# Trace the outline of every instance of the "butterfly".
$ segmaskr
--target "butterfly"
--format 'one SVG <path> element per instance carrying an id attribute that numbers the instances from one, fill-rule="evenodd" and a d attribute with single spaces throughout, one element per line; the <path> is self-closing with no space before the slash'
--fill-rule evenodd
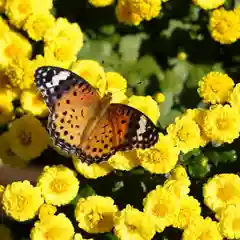
<path id="1" fill-rule="evenodd" d="M 118 151 L 125 151 L 140 148 L 144 149 L 153 146 L 157 141 L 159 132 L 157 128 L 148 117 L 138 110 L 126 105 L 111 103 L 111 94 L 107 94 L 101 98 L 97 90 L 81 77 L 70 71 L 62 68 L 50 66 L 44 66 L 37 69 L 34 74 L 36 85 L 40 91 L 50 112 L 47 126 L 49 134 L 55 145 L 68 154 L 78 156 L 82 162 L 90 164 L 108 160 L 108 158 Z"/>

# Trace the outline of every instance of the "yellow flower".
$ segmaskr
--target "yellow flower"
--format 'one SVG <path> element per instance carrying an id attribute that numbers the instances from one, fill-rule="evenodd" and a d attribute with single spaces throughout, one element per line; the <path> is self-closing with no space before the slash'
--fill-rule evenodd
<path id="1" fill-rule="evenodd" d="M 27 161 L 37 157 L 40 156 L 43 151 L 47 148 L 49 141 L 50 140 L 45 128 L 42 126 L 40 121 L 32 116 L 28 115 L 25 115 L 19 119 L 15 120 L 11 125 L 9 129 L 9 134 L 8 136 L 10 140 L 10 147 L 14 153 L 20 157 L 21 158 Z"/>
<path id="2" fill-rule="evenodd" d="M 43 203 L 43 199 L 41 196 L 41 192 L 39 188 L 37 187 L 32 186 L 29 181 L 25 181 L 21 182 L 20 181 L 7 185 L 7 186 L 4 192 L 2 201 L 3 207 L 4 210 L 9 217 L 11 217 L 17 221 L 22 222 L 34 218 L 39 208 Z"/>
<path id="3" fill-rule="evenodd" d="M 240 237 L 240 201 L 238 204 L 234 205 L 230 205 L 224 209 L 221 213 L 220 224 L 220 228 L 222 235 L 228 239 L 239 239 Z"/>
<path id="4" fill-rule="evenodd" d="M 72 240 L 74 235 L 74 228 L 70 220 L 62 213 L 61 213 L 57 215 L 54 215 L 44 218 L 39 221 L 35 222 L 34 226 L 31 230 L 30 236 L 31 240 L 44 240 L 48 239 L 55 240 Z"/>
<path id="5" fill-rule="evenodd" d="M 69 43 L 64 39 L 64 40 L 57 39 L 57 40 L 50 43 L 44 45 L 44 56 L 47 58 L 54 58 L 59 61 L 63 63 L 66 68 L 70 68 L 68 67 L 76 60 L 76 56 L 77 52 L 74 48 L 74 45 L 73 45 Z"/>
<path id="6" fill-rule="evenodd" d="M 238 138 L 240 129 L 239 121 L 240 117 L 235 108 L 233 108 L 228 105 L 218 105 L 211 107 L 206 114 L 205 117 L 203 126 L 202 126 L 205 133 L 208 138 L 217 143 L 232 143 L 234 139 Z"/>
<path id="7" fill-rule="evenodd" d="M 212 221 L 208 216 L 206 219 L 200 218 L 202 217 L 197 217 L 194 222 L 193 220 L 184 231 L 182 236 L 182 240 L 197 240 L 201 239 L 208 240 L 219 240 L 223 239 L 219 231 L 218 223 L 214 221 Z"/>
<path id="8" fill-rule="evenodd" d="M 193 3 L 199 6 L 203 9 L 207 10 L 217 8 L 222 5 L 224 4 L 225 0 L 193 0 Z"/>
<path id="9" fill-rule="evenodd" d="M 53 205 L 44 203 L 44 205 L 43 203 L 39 209 L 39 214 L 38 212 L 39 218 L 39 219 L 48 218 L 46 217 L 52 216 L 57 212 L 57 208 L 54 206 Z"/>
<path id="10" fill-rule="evenodd" d="M 130 1 L 131 7 L 131 11 L 139 15 L 143 19 L 148 20 L 148 21 L 158 16 L 161 8 L 161 0 L 132 0 Z"/>
<path id="11" fill-rule="evenodd" d="M 44 167 L 43 171 L 38 180 L 37 185 L 41 188 L 42 194 L 45 200 L 45 202 L 51 204 L 59 206 L 68 204 L 69 203 L 75 198 L 78 192 L 79 188 L 79 182 L 77 178 L 76 177 L 76 173 L 70 169 L 61 165 L 54 166 L 56 165 L 54 165 L 51 167 L 48 166 Z"/>
<path id="12" fill-rule="evenodd" d="M 109 158 L 108 162 L 114 169 L 123 170 L 129 171 L 130 170 L 139 165 L 139 160 L 137 156 L 137 152 L 134 150 L 126 152 L 118 152 L 111 157 Z"/>
<path id="13" fill-rule="evenodd" d="M 86 198 L 87 199 L 81 198 L 78 202 L 75 211 L 75 216 L 78 223 L 78 226 L 86 231 L 86 232 L 91 233 L 97 233 L 110 232 L 113 227 L 113 223 L 115 215 L 118 211 L 118 209 L 116 205 L 114 205 L 114 201 L 110 197 L 94 196 L 90 196 Z"/>
<path id="14" fill-rule="evenodd" d="M 88 0 L 89 3 L 95 7 L 105 7 L 110 5 L 113 4 L 114 0 Z"/>
<path id="15" fill-rule="evenodd" d="M 73 157 L 73 163 L 75 168 L 77 172 L 84 176 L 85 178 L 96 179 L 100 177 L 105 176 L 112 172 L 113 171 L 113 167 L 107 162 L 102 162 L 98 164 L 94 163 L 89 165 L 86 163 L 81 162 L 81 160 L 75 157 Z"/>
<path id="16" fill-rule="evenodd" d="M 76 233 L 74 236 L 73 240 L 95 240 L 93 238 L 87 239 L 83 238 L 81 234 L 80 233 Z"/>
<path id="17" fill-rule="evenodd" d="M 173 180 L 167 179 L 169 180 L 166 180 L 163 186 L 163 188 L 167 190 L 167 191 L 172 193 L 176 195 L 179 199 L 182 197 L 186 196 L 190 191 L 189 187 L 190 185 L 190 181 L 186 181 L 185 179 Z"/>
<path id="18" fill-rule="evenodd" d="M 5 12 L 9 19 L 11 23 L 17 27 L 17 28 L 21 28 L 28 17 L 33 13 L 42 12 L 46 12 L 46 11 L 51 9 L 52 7 L 52 0 L 42 0 L 41 2 L 34 0 L 7 0 L 5 8 Z"/>
<path id="19" fill-rule="evenodd" d="M 13 238 L 11 231 L 8 227 L 3 224 L 0 224 L 0 238 L 4 240 L 12 240 Z"/>
<path id="20" fill-rule="evenodd" d="M 151 217 L 135 208 L 127 204 L 126 208 L 121 211 L 119 216 L 115 218 L 114 231 L 115 235 L 121 240 L 131 239 L 138 240 L 145 240 L 152 239 L 155 234 L 155 229 L 153 221 Z"/>
<path id="21" fill-rule="evenodd" d="M 16 32 L 10 31 L 4 34 L 4 35 L 0 40 L 1 53 L 0 64 L 1 67 L 7 67 L 10 62 L 14 61 L 18 61 L 24 58 L 28 58 L 31 57 L 32 53 L 32 47 L 30 43 L 25 37 L 20 34 Z"/>
<path id="22" fill-rule="evenodd" d="M 129 0 L 119 0 L 117 5 L 116 8 L 116 14 L 117 20 L 121 23 L 123 23 L 131 25 L 139 25 L 142 20 L 143 20 L 141 16 L 134 12 L 132 12 L 131 8 L 131 4 Z"/>
<path id="23" fill-rule="evenodd" d="M 177 166 L 172 170 L 170 175 L 168 179 L 171 180 L 184 180 L 189 183 L 188 185 L 190 186 L 191 183 L 187 174 L 186 170 L 183 166 L 179 165 Z"/>
<path id="24" fill-rule="evenodd" d="M 158 92 L 159 93 L 156 93 L 154 98 L 158 104 L 160 104 L 164 102 L 165 101 L 165 97 L 162 93 Z"/>
<path id="25" fill-rule="evenodd" d="M 144 150 L 139 150 L 137 151 L 139 160 L 140 161 L 140 165 L 152 173 L 154 173 L 161 174 L 170 172 L 174 167 L 177 164 L 179 151 L 173 144 L 172 140 L 167 135 L 159 134 L 159 139 L 157 143 L 152 148 Z"/>
<path id="26" fill-rule="evenodd" d="M 106 92 L 108 92 L 112 94 L 111 104 L 112 103 L 127 103 L 127 96 L 125 95 L 127 88 L 127 82 L 125 78 L 118 73 L 116 72 L 107 72 L 106 75 L 107 86 Z"/>
<path id="27" fill-rule="evenodd" d="M 191 196 L 185 195 L 187 196 L 183 196 L 180 200 L 180 209 L 179 213 L 177 217 L 174 221 L 173 223 L 173 227 L 183 229 L 187 227 L 190 223 L 192 221 L 198 217 L 200 217 L 201 211 L 200 203 L 194 198 Z"/>
<path id="28" fill-rule="evenodd" d="M 13 167 L 23 167 L 25 166 L 27 162 L 26 161 L 22 159 L 13 152 L 10 146 L 11 139 L 10 139 L 8 135 L 10 133 L 6 132 L 1 135 L 0 136 L 0 157 L 1 161 L 5 164 L 7 164 Z"/>
<path id="29" fill-rule="evenodd" d="M 240 181 L 240 177 L 234 174 L 218 174 L 220 175 L 216 175 L 211 179 L 209 179 L 207 183 L 204 185 L 203 190 L 204 202 L 211 210 L 215 212 L 219 212 L 227 206 L 227 205 L 232 204 L 236 204 L 240 202 L 240 191 L 239 187 Z"/>
<path id="30" fill-rule="evenodd" d="M 230 44 L 236 41 L 240 36 L 240 16 L 234 11 L 228 11 L 223 8 L 221 8 L 213 11 L 210 19 L 209 26 L 210 31 L 212 38 L 216 41 L 221 43 L 222 44 Z"/>
<path id="31" fill-rule="evenodd" d="M 159 107 L 156 101 L 150 96 L 137 96 L 133 95 L 127 100 L 129 100 L 128 105 L 132 107 L 137 109 L 142 112 L 147 116 L 155 123 L 156 123 L 160 116 L 160 112 Z"/>
<path id="32" fill-rule="evenodd" d="M 226 74 L 225 74 L 218 72 L 210 72 L 200 81 L 199 82 L 199 86 L 198 90 L 199 94 L 203 99 L 204 102 L 213 104 L 220 103 L 225 103 L 233 89 L 234 85 L 234 81 Z"/>
<path id="33" fill-rule="evenodd" d="M 240 83 L 239 83 L 234 86 L 236 87 L 234 87 L 232 92 L 229 97 L 228 101 L 232 107 L 238 111 L 240 114 Z"/>
<path id="34" fill-rule="evenodd" d="M 150 191 L 144 200 L 143 199 L 144 211 L 145 213 L 153 217 L 156 226 L 157 232 L 162 232 L 164 229 L 172 224 L 174 220 L 178 215 L 180 209 L 180 205 L 178 197 L 173 193 L 172 192 L 168 192 L 168 190 L 158 185 L 155 190 Z"/>
<path id="35" fill-rule="evenodd" d="M 21 90 L 30 88 L 34 85 L 34 81 L 32 69 L 32 62 L 26 58 L 22 58 L 24 59 L 19 59 L 19 61 L 16 61 L 9 63 L 7 68 L 5 68 L 5 75 L 7 75 L 9 79 L 11 86 L 17 88 L 21 89 Z"/>
<path id="36" fill-rule="evenodd" d="M 71 70 L 80 76 L 88 82 L 94 87 L 98 89 L 101 96 L 103 96 L 105 92 L 107 82 L 103 67 L 97 62 L 93 60 L 79 60 L 72 64 Z"/>
<path id="37" fill-rule="evenodd" d="M 24 24 L 23 28 L 28 34 L 30 38 L 36 41 L 42 40 L 45 37 L 46 31 L 52 28 L 53 28 L 55 20 L 54 16 L 49 12 L 40 13 L 38 12 L 39 13 L 34 13 L 29 16 Z"/>
<path id="38" fill-rule="evenodd" d="M 167 129 L 168 134 L 170 138 L 172 138 L 173 141 L 176 146 L 184 153 L 185 153 L 199 147 L 204 145 L 206 143 L 204 142 L 201 136 L 201 131 L 198 125 L 194 120 L 191 115 L 186 115 L 181 117 L 177 117 L 175 120 L 175 124 L 170 124 Z"/>
<path id="39" fill-rule="evenodd" d="M 48 109 L 44 101 L 40 95 L 39 93 L 32 89 L 25 89 L 27 90 L 23 90 L 20 96 L 20 101 L 22 109 L 26 112 L 34 115 L 35 116 L 44 117 L 48 115 Z"/>
<path id="40" fill-rule="evenodd" d="M 65 47 L 69 46 L 68 45 L 72 47 L 71 49 L 77 54 L 80 49 L 82 48 L 83 44 L 83 34 L 80 27 L 77 23 L 71 23 L 65 18 L 58 18 L 55 22 L 55 24 L 51 29 L 47 30 L 44 37 L 44 41 L 46 45 L 50 47 L 50 49 L 55 47 L 60 50 L 61 46 Z M 67 50 L 65 49 L 66 52 L 68 49 L 67 47 Z"/>
<path id="41" fill-rule="evenodd" d="M 0 126 L 6 124 L 12 120 L 13 120 L 15 116 L 14 113 L 14 107 L 12 103 L 12 99 L 8 96 L 7 91 L 2 91 L 0 88 Z"/>

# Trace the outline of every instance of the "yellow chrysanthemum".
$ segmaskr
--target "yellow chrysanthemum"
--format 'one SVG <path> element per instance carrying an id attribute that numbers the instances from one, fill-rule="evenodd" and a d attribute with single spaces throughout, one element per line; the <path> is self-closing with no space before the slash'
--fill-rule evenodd
<path id="1" fill-rule="evenodd" d="M 38 212 L 39 218 L 39 219 L 48 218 L 46 217 L 52 216 L 57 212 L 57 208 L 54 206 L 53 205 L 44 203 L 44 205 L 43 203 L 39 209 L 39 214 Z"/>
<path id="2" fill-rule="evenodd" d="M 180 209 L 179 213 L 177 217 L 174 221 L 173 223 L 173 227 L 179 228 L 182 229 L 186 228 L 190 223 L 192 221 L 198 217 L 200 217 L 201 211 L 200 203 L 194 198 L 191 196 L 185 195 L 187 196 L 183 196 L 180 200 Z"/>
<path id="3" fill-rule="evenodd" d="M 225 103 L 233 89 L 234 85 L 234 81 L 226 74 L 225 74 L 218 72 L 211 72 L 205 76 L 200 82 L 199 80 L 199 86 L 198 91 L 200 96 L 202 97 L 204 102 L 213 104 L 220 103 Z"/>
<path id="4" fill-rule="evenodd" d="M 156 226 L 157 232 L 161 232 L 167 227 L 171 225 L 178 215 L 180 208 L 180 201 L 177 196 L 173 193 L 158 185 L 155 190 L 150 191 L 147 196 L 143 201 L 144 209 L 145 213 L 153 217 Z"/>
<path id="5" fill-rule="evenodd" d="M 236 87 L 234 87 L 232 92 L 229 97 L 228 101 L 232 107 L 238 111 L 240 114 L 240 83 L 239 83 L 234 86 Z"/>
<path id="6" fill-rule="evenodd" d="M 215 212 L 219 212 L 227 206 L 227 205 L 232 204 L 236 204 L 240 202 L 240 191 L 239 186 L 240 182 L 240 178 L 238 175 L 232 174 L 218 174 L 220 175 L 216 175 L 211 179 L 209 179 L 207 183 L 204 185 L 203 190 L 204 202 L 211 210 Z"/>
<path id="7" fill-rule="evenodd" d="M 35 116 L 44 117 L 48 115 L 48 109 L 44 101 L 39 93 L 32 89 L 25 89 L 27 90 L 23 90 L 20 96 L 20 101 L 22 109 L 26 112 L 34 115 Z"/>
<path id="8" fill-rule="evenodd" d="M 204 142 L 201 135 L 201 131 L 198 125 L 194 120 L 191 115 L 184 115 L 181 117 L 177 117 L 174 124 L 170 124 L 167 129 L 168 134 L 169 136 L 173 141 L 176 146 L 184 153 L 185 153 L 194 149 L 194 148 L 198 148 L 205 145 L 205 140 Z"/>
<path id="9" fill-rule="evenodd" d="M 228 239 L 239 239 L 240 237 L 240 201 L 238 204 L 234 205 L 230 205 L 224 209 L 221 213 L 220 224 L 220 228 L 222 235 Z"/>
<path id="10" fill-rule="evenodd" d="M 41 3 L 39 1 L 33 0 L 23 0 L 25 1 L 19 0 L 8 0 L 6 3 L 5 8 L 5 12 L 9 19 L 12 24 L 19 28 L 21 28 L 28 17 L 33 13 L 41 12 L 45 12 L 51 9 L 52 7 L 52 0 L 42 0 Z"/>
<path id="11" fill-rule="evenodd" d="M 156 93 L 154 98 L 158 104 L 160 104 L 164 102 L 165 101 L 165 97 L 162 93 L 158 92 L 159 93 Z"/>
<path id="12" fill-rule="evenodd" d="M 8 227 L 3 224 L 0 224 L 0 238 L 4 240 L 12 240 L 13 238 L 11 231 Z"/>
<path id="13" fill-rule="evenodd" d="M 23 28 L 28 34 L 30 38 L 36 41 L 42 40 L 45 36 L 46 31 L 53 28 L 55 20 L 54 16 L 49 12 L 45 12 L 43 13 L 34 13 L 29 16 L 24 24 Z"/>
<path id="14" fill-rule="evenodd" d="M 31 230 L 30 236 L 31 240 L 44 240 L 48 239 L 55 240 L 72 240 L 74 235 L 74 228 L 70 220 L 62 213 L 61 213 L 57 215 L 54 215 L 44 218 L 39 221 L 35 222 L 34 226 Z"/>
<path id="15" fill-rule="evenodd" d="M 101 96 L 103 96 L 105 92 L 107 82 L 103 67 L 97 62 L 93 60 L 79 60 L 72 64 L 71 70 L 80 76 L 87 81 L 94 87 L 98 89 Z"/>
<path id="16" fill-rule="evenodd" d="M 7 164 L 13 167 L 23 167 L 25 166 L 27 162 L 26 161 L 22 159 L 13 152 L 10 146 L 11 139 L 9 138 L 8 133 L 9 132 L 6 132 L 1 135 L 0 136 L 0 157 L 1 161 L 5 164 Z"/>
<path id="17" fill-rule="evenodd" d="M 140 161 L 140 165 L 152 173 L 156 173 L 161 174 L 170 172 L 174 167 L 177 164 L 179 151 L 173 144 L 172 140 L 166 135 L 165 137 L 163 134 L 159 134 L 159 139 L 157 143 L 152 148 L 144 150 L 139 150 L 137 151 L 139 160 Z"/>
<path id="18" fill-rule="evenodd" d="M 83 34 L 80 27 L 77 23 L 71 23 L 65 18 L 57 18 L 53 27 L 47 31 L 46 32 L 44 39 L 46 46 L 54 46 L 54 43 L 56 43 L 56 47 L 60 49 L 62 43 L 64 47 L 71 45 L 75 54 L 82 48 L 83 44 Z"/>
<path id="19" fill-rule="evenodd" d="M 174 180 L 169 179 L 167 180 L 166 180 L 163 186 L 167 191 L 172 193 L 176 195 L 179 199 L 182 197 L 187 195 L 190 191 L 189 187 L 191 182 L 184 179 Z"/>
<path id="20" fill-rule="evenodd" d="M 217 143 L 229 143 L 233 142 L 234 139 L 238 138 L 240 129 L 239 121 L 240 117 L 235 108 L 233 108 L 228 105 L 218 105 L 211 107 L 206 114 L 204 120 L 203 129 L 207 137 L 213 141 Z"/>
<path id="21" fill-rule="evenodd" d="M 207 10 L 217 8 L 222 5 L 224 4 L 225 0 L 193 0 L 193 3 L 199 6 L 203 9 Z"/>
<path id="22" fill-rule="evenodd" d="M 6 213 L 9 217 L 11 217 L 17 221 L 21 222 L 34 218 L 39 208 L 43 203 L 43 198 L 42 198 L 40 189 L 37 187 L 32 186 L 29 181 L 24 181 L 22 182 L 15 182 L 11 184 L 7 185 L 7 186 L 3 194 L 2 205 L 3 203 L 3 208 Z"/>
<path id="23" fill-rule="evenodd" d="M 79 186 L 79 182 L 77 178 L 76 177 L 76 173 L 70 169 L 61 165 L 59 165 L 55 166 L 55 165 L 51 167 L 48 166 L 44 167 L 43 171 L 38 180 L 37 185 L 41 188 L 42 194 L 45 200 L 45 202 L 51 204 L 59 206 L 68 204 L 70 202 L 75 198 L 78 192 Z"/>
<path id="24" fill-rule="evenodd" d="M 138 96 L 132 95 L 128 100 L 128 105 L 132 107 L 137 109 L 145 114 L 155 123 L 156 123 L 160 116 L 160 112 L 159 107 L 156 101 L 150 96 Z"/>
<path id="25" fill-rule="evenodd" d="M 116 14 L 117 20 L 121 23 L 123 23 L 131 25 L 139 25 L 142 20 L 143 20 L 141 16 L 136 13 L 131 11 L 131 5 L 129 0 L 119 0 L 117 5 L 116 8 Z"/>
<path id="26" fill-rule="evenodd" d="M 201 239 L 208 240 L 222 240 L 223 238 L 220 233 L 219 230 L 218 223 L 214 221 L 213 221 L 209 218 L 204 219 L 200 217 L 196 217 L 195 220 L 195 221 L 190 222 L 190 223 L 183 233 L 182 240 L 197 240 Z"/>
<path id="27" fill-rule="evenodd" d="M 114 227 L 114 232 L 117 237 L 121 240 L 131 239 L 138 240 L 143 240 L 152 239 L 155 234 L 155 229 L 153 221 L 151 217 L 135 208 L 127 204 L 126 208 L 121 211 L 118 217 L 116 217 Z"/>
<path id="28" fill-rule="evenodd" d="M 139 160 L 137 154 L 138 153 L 134 150 L 126 152 L 118 152 L 111 157 L 109 158 L 108 162 L 114 169 L 123 170 L 129 171 L 130 170 L 139 165 Z"/>
<path id="29" fill-rule="evenodd" d="M 230 44 L 238 40 L 240 36 L 240 16 L 234 11 L 228 11 L 223 8 L 221 8 L 213 11 L 210 19 L 209 28 L 212 38 L 216 41 L 221 43 L 222 44 Z"/>
<path id="30" fill-rule="evenodd" d="M 186 180 L 184 181 L 188 182 L 189 187 L 191 183 L 187 174 L 186 169 L 181 165 L 179 165 L 177 166 L 172 170 L 170 175 L 168 179 L 171 180 Z"/>
<path id="31" fill-rule="evenodd" d="M 114 0 L 88 0 L 89 3 L 95 7 L 105 7 L 110 5 L 113 4 Z"/>
<path id="32" fill-rule="evenodd" d="M 81 160 L 75 157 L 73 157 L 73 163 L 75 168 L 77 172 L 84 176 L 85 178 L 96 179 L 100 177 L 106 176 L 114 170 L 112 166 L 107 162 L 102 162 L 98 164 L 94 163 L 90 165 L 89 165 L 86 163 L 81 162 Z"/>
<path id="33" fill-rule="evenodd" d="M 31 57 L 32 51 L 32 47 L 30 43 L 25 37 L 18 33 L 12 31 L 8 31 L 0 40 L 1 53 L 0 64 L 1 67 L 7 67 L 10 62 L 15 61 L 19 61 L 20 59 L 27 58 Z"/>
<path id="34" fill-rule="evenodd" d="M 50 139 L 45 128 L 42 126 L 40 121 L 32 116 L 28 115 L 26 115 L 16 120 L 10 125 L 9 132 L 8 136 L 10 140 L 10 147 L 15 154 L 26 161 L 37 157 L 41 155 L 41 154 L 47 147 Z"/>
<path id="35" fill-rule="evenodd" d="M 14 119 L 15 115 L 14 114 L 14 107 L 12 103 L 12 99 L 8 96 L 7 91 L 1 91 L 0 89 L 0 126 L 8 123 L 9 122 Z"/>
<path id="36" fill-rule="evenodd" d="M 7 68 L 5 68 L 5 75 L 7 75 L 10 83 L 12 87 L 22 89 L 20 90 L 27 89 L 28 89 L 34 86 L 34 82 L 32 65 L 32 61 L 31 61 L 26 58 L 22 58 L 24 59 L 19 59 L 19 61 L 16 61 L 9 63 Z"/>
<path id="37" fill-rule="evenodd" d="M 125 78 L 118 73 L 116 72 L 107 72 L 106 75 L 106 80 L 107 82 L 106 89 L 107 87 L 106 92 L 108 92 L 112 94 L 111 104 L 112 103 L 127 103 L 127 96 L 125 95 L 127 88 L 127 82 Z"/>
<path id="38" fill-rule="evenodd" d="M 81 198 L 78 202 L 75 211 L 75 216 L 79 227 L 90 233 L 98 233 L 109 232 L 113 228 L 113 224 L 115 215 L 118 211 L 118 209 L 116 205 L 114 205 L 114 201 L 110 197 L 94 196 L 90 196 L 86 198 L 87 199 Z"/>
<path id="39" fill-rule="evenodd" d="M 74 45 L 70 44 L 65 40 L 59 40 L 59 39 L 57 40 L 52 42 L 45 45 L 44 46 L 44 56 L 47 58 L 54 58 L 59 61 L 63 63 L 63 65 L 67 68 L 77 59 L 76 56 L 77 53 L 75 49 Z"/>

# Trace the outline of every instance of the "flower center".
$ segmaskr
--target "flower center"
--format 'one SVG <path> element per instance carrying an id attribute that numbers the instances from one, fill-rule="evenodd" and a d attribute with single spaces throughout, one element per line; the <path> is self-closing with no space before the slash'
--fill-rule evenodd
<path id="1" fill-rule="evenodd" d="M 19 139 L 21 144 L 24 146 L 29 146 L 31 144 L 32 140 L 32 136 L 30 132 L 21 131 L 18 136 Z"/>
<path id="2" fill-rule="evenodd" d="M 100 222 L 104 219 L 103 215 L 97 212 L 93 212 L 93 211 L 88 214 L 88 219 L 92 226 L 96 226 L 100 224 Z"/>
<path id="3" fill-rule="evenodd" d="M 219 198 L 223 201 L 228 201 L 232 199 L 234 197 L 239 196 L 239 192 L 234 186 L 229 183 L 226 183 L 223 187 L 218 189 L 217 196 Z"/>
<path id="4" fill-rule="evenodd" d="M 51 183 L 51 187 L 52 191 L 58 194 L 60 194 L 67 191 L 68 187 L 68 182 L 67 184 L 66 180 L 60 179 L 54 179 Z"/>
<path id="5" fill-rule="evenodd" d="M 24 14 L 28 12 L 27 11 L 29 10 L 30 7 L 28 2 L 27 4 L 25 0 L 24 3 L 18 5 L 18 9 L 20 13 Z"/>
<path id="6" fill-rule="evenodd" d="M 131 224 L 126 224 L 129 231 L 129 232 L 133 232 L 136 231 L 137 227 Z"/>
<path id="7" fill-rule="evenodd" d="M 218 129 L 223 130 L 229 129 L 228 128 L 230 124 L 228 123 L 230 122 L 225 119 L 220 119 L 216 121 L 218 122 L 217 123 Z"/>
<path id="8" fill-rule="evenodd" d="M 168 213 L 168 209 L 167 205 L 163 204 L 156 204 L 153 209 L 152 211 L 155 216 L 159 217 L 163 217 Z"/>
<path id="9" fill-rule="evenodd" d="M 235 218 L 237 219 L 234 219 L 232 223 L 232 227 L 235 231 L 239 231 L 240 229 L 240 218 Z"/>

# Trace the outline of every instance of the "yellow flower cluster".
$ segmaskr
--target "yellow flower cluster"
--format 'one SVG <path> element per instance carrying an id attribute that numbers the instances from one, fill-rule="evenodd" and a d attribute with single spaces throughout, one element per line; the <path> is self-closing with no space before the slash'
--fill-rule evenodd
<path id="1" fill-rule="evenodd" d="M 95 7 L 105 7 L 110 5 L 114 3 L 114 0 L 88 0 L 89 3 Z"/>
<path id="2" fill-rule="evenodd" d="M 138 25 L 144 20 L 150 21 L 152 18 L 156 18 L 159 14 L 162 6 L 162 0 L 118 0 L 117 6 L 116 9 L 116 16 L 119 22 L 132 25 Z"/>
<path id="3" fill-rule="evenodd" d="M 216 217 L 219 221 L 219 228 L 221 233 L 225 238 L 230 239 L 238 239 L 240 236 L 240 221 L 239 223 L 240 215 L 240 192 L 239 188 L 240 178 L 238 175 L 233 174 L 222 174 L 216 175 L 212 178 L 208 180 L 208 182 L 204 185 L 203 190 L 204 201 L 207 206 L 216 214 Z"/>
<path id="4" fill-rule="evenodd" d="M 193 3 L 199 6 L 203 9 L 208 10 L 212 9 L 217 8 L 222 5 L 224 4 L 225 0 L 193 0 Z"/>
<path id="5" fill-rule="evenodd" d="M 36 89 L 34 82 L 34 71 L 39 67 L 45 65 L 50 65 L 64 67 L 69 67 L 72 62 L 75 61 L 77 55 L 83 44 L 83 34 L 78 24 L 69 22 L 64 18 L 56 18 L 50 13 L 54 2 L 51 0 L 44 0 L 40 2 L 37 0 L 9 0 L 7 1 L 1 1 L 0 11 L 5 14 L 11 24 L 11 27 L 6 20 L 0 17 L 0 27 L 1 31 L 0 38 L 0 107 L 1 114 L 0 119 L 0 125 L 6 124 L 14 119 L 15 113 L 12 101 L 17 99 L 21 102 L 21 109 L 15 110 L 22 113 L 29 113 L 35 116 L 44 117 L 48 115 L 48 110 L 43 100 Z M 29 40 L 16 30 L 16 28 L 27 33 L 29 37 L 34 41 L 38 41 L 42 40 L 44 44 L 44 56 L 38 55 L 32 60 L 32 46 Z"/>

